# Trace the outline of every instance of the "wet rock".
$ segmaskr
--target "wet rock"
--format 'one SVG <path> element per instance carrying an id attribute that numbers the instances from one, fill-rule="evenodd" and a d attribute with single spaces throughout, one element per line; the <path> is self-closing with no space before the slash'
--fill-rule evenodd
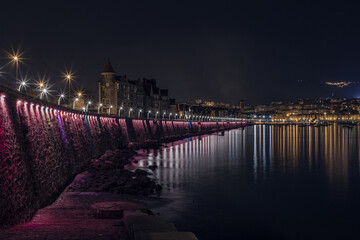
<path id="1" fill-rule="evenodd" d="M 153 171 L 159 167 L 156 165 L 151 165 L 153 166 L 149 166 L 147 167 Z"/>

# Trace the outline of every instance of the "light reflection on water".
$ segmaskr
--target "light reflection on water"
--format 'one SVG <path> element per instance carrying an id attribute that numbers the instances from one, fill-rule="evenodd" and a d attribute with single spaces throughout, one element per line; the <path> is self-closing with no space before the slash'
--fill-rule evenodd
<path id="1" fill-rule="evenodd" d="M 207 135 L 168 144 L 163 148 L 149 152 L 147 158 L 138 162 L 140 167 L 155 165 L 160 167 L 154 172 L 154 176 L 164 187 L 164 198 L 174 198 L 173 203 L 158 210 L 165 219 L 174 222 L 180 230 L 194 231 L 200 239 L 236 239 L 243 237 L 250 239 L 260 238 L 265 239 L 305 239 L 346 237 L 356 233 L 360 211 L 357 205 L 360 199 L 359 163 L 360 157 L 359 125 L 351 129 L 336 125 L 321 127 L 275 126 L 258 125 L 228 132 L 224 134 Z"/>

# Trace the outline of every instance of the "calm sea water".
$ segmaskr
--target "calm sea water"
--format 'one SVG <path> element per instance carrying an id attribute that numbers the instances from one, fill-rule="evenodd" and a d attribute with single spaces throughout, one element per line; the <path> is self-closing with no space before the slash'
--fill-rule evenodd
<path id="1" fill-rule="evenodd" d="M 359 126 L 350 129 L 337 125 L 321 127 L 275 126 L 258 125 L 227 132 L 223 135 L 209 135 L 191 138 L 170 144 L 161 149 L 152 151 L 139 162 L 140 166 L 159 165 L 154 176 L 164 187 L 162 197 L 171 199 L 170 203 L 156 210 L 165 219 L 172 222 L 182 231 L 192 231 L 201 239 L 355 239 L 360 237 L 360 155 Z"/>

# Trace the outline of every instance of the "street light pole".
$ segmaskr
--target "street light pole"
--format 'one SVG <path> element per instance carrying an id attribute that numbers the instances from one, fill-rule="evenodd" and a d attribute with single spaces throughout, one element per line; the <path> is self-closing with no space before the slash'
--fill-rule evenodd
<path id="1" fill-rule="evenodd" d="M 40 98 L 41 100 L 43 97 L 44 94 L 45 96 L 48 92 L 49 91 L 45 88 L 41 91 Z"/>
<path id="2" fill-rule="evenodd" d="M 18 78 L 19 66 L 19 58 L 17 56 L 13 56 L 15 57 L 13 58 L 15 62 L 16 70 L 16 82 L 15 87 L 18 82 Z"/>
<path id="3" fill-rule="evenodd" d="M 140 120 L 140 115 L 142 111 L 142 109 L 140 109 L 138 113 L 138 117 Z"/>
<path id="4" fill-rule="evenodd" d="M 129 116 L 128 116 L 130 119 L 131 113 L 133 110 L 131 107 L 129 110 Z"/>
<path id="5" fill-rule="evenodd" d="M 147 114 L 147 119 L 149 119 L 149 116 L 151 112 L 150 109 Z"/>
<path id="6" fill-rule="evenodd" d="M 124 107 L 120 107 L 118 112 L 118 116 L 121 117 L 121 112 L 123 108 Z"/>
<path id="7" fill-rule="evenodd" d="M 22 87 L 26 87 L 26 82 L 24 81 L 23 80 L 19 86 L 18 91 L 22 91 L 21 90 Z"/>
<path id="8" fill-rule="evenodd" d="M 103 105 L 101 102 L 98 107 L 98 115 L 100 113 L 100 109 Z"/>
<path id="9" fill-rule="evenodd" d="M 77 99 L 76 97 L 75 100 L 73 102 L 73 109 L 75 109 L 75 102 L 79 101 L 78 97 Z"/>
<path id="10" fill-rule="evenodd" d="M 113 107 L 113 105 L 111 105 L 108 110 L 108 115 L 110 115 L 111 111 L 111 110 Z"/>
<path id="11" fill-rule="evenodd" d="M 89 101 L 86 106 L 85 112 L 88 112 L 88 106 L 91 105 L 91 101 Z"/>
<path id="12" fill-rule="evenodd" d="M 65 97 L 64 94 L 61 94 L 59 98 L 58 99 L 58 105 L 60 105 L 61 101 L 61 99 Z"/>
<path id="13" fill-rule="evenodd" d="M 71 100 L 71 87 L 70 89 L 71 80 L 72 76 L 71 78 L 71 74 L 67 74 L 66 76 L 67 82 L 68 80 L 68 84 L 69 94 L 68 92 L 69 96 L 69 103 Z"/>

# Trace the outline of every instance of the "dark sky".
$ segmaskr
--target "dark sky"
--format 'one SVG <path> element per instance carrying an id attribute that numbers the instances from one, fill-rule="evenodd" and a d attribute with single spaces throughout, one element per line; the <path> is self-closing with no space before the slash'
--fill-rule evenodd
<path id="1" fill-rule="evenodd" d="M 97 82 L 108 56 L 118 74 L 125 74 L 134 79 L 145 77 L 157 79 L 160 88 L 170 88 L 170 95 L 180 101 L 191 99 L 203 99 L 227 102 L 236 104 L 242 99 L 251 104 L 267 103 L 276 100 L 287 100 L 302 97 L 329 97 L 333 89 L 324 85 L 324 81 L 359 81 L 360 71 L 360 7 L 339 1 L 334 2 L 328 1 L 259 1 L 254 0 L 244 1 L 134 1 L 48 1 L 44 2 L 24 1 L 10 1 L 2 2 L 0 10 L 0 49 L 7 50 L 20 46 L 25 51 L 26 65 L 21 65 L 21 71 L 26 72 L 33 76 L 47 74 L 53 83 L 62 81 L 58 72 L 70 67 L 77 71 L 78 82 L 96 94 L 97 90 Z M 350 87 L 335 90 L 335 95 L 345 97 L 360 97 L 360 85 L 351 85 Z M 7 66 L 3 71 L 12 71 Z M 7 62 L 3 57 L 1 64 Z"/>

